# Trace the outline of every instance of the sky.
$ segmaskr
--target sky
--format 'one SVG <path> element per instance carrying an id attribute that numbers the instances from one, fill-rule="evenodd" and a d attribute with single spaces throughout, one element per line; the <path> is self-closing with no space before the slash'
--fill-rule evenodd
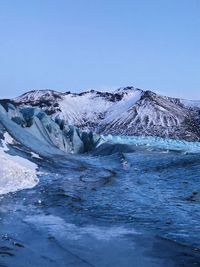
<path id="1" fill-rule="evenodd" d="M 78 92 L 90 89 L 97 89 L 108 90 L 124 86 L 134 86 L 142 89 L 151 90 L 164 95 L 192 99 L 200 99 L 200 0 L 194 0 L 54 0 L 0 0 L 0 97 L 12 97 L 17 96 L 27 91 L 37 89 L 52 89 L 60 91 L 67 91 Z"/>

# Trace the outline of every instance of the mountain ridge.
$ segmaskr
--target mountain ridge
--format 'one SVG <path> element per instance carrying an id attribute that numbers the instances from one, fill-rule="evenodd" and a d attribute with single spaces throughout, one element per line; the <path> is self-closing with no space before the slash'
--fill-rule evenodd
<path id="1" fill-rule="evenodd" d="M 181 139 L 192 141 L 196 141 L 200 139 L 200 101 L 187 100 L 160 95 L 149 90 L 145 91 L 131 86 L 122 87 L 113 91 L 105 92 L 94 90 L 90 90 L 78 93 L 64 92 L 60 92 L 48 89 L 42 90 L 34 90 L 27 92 L 16 98 L 8 100 L 19 108 L 30 106 L 40 108 L 44 111 L 55 121 L 62 120 L 65 124 L 73 125 L 85 131 L 91 131 L 99 134 L 126 135 L 132 135 L 157 136 L 166 138 Z"/>

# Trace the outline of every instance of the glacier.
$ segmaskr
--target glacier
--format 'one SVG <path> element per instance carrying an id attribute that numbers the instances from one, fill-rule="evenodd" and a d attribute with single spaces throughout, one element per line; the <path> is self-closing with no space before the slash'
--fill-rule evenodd
<path id="1" fill-rule="evenodd" d="M 102 140 L 101 143 L 106 142 L 110 143 L 111 144 L 125 144 L 134 146 L 139 147 L 143 147 L 150 150 L 155 150 L 153 149 L 162 150 L 166 153 L 170 151 L 175 151 L 185 153 L 200 153 L 200 142 L 190 142 L 183 140 L 177 140 L 158 137 L 137 136 L 115 136 L 109 135 L 107 136 L 101 136 Z"/>
<path id="2" fill-rule="evenodd" d="M 161 267 L 200 266 L 200 238 L 199 234 L 200 202 L 200 163 L 199 159 L 200 151 L 200 143 L 156 137 L 140 136 L 127 136 L 101 135 L 87 132 L 67 123 L 60 117 L 54 119 L 38 107 L 17 107 L 10 103 L 0 107 L 0 262 L 0 266 L 30 267 L 41 266 L 53 267 L 58 266 L 92 266 L 99 267 L 110 266 Z"/>

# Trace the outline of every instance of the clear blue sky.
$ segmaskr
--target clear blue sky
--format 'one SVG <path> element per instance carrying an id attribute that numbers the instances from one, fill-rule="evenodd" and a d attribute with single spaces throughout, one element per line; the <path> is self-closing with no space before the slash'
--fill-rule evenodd
<path id="1" fill-rule="evenodd" d="M 0 0 L 0 97 L 15 96 L 28 90 L 49 88 L 63 91 L 67 90 L 78 91 L 90 88 L 110 88 L 131 85 L 144 89 L 154 90 L 166 95 L 188 98 L 200 99 L 200 0 Z"/>

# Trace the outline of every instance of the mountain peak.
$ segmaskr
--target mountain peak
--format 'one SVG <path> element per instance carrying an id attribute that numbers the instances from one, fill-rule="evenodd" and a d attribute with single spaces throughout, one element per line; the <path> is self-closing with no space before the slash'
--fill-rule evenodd
<path id="1" fill-rule="evenodd" d="M 140 89 L 132 86 L 128 86 L 124 87 L 121 87 L 115 90 L 114 92 L 117 93 L 131 92 L 132 90 L 132 92 L 135 91 L 139 91 L 143 92 L 144 91 Z"/>
<path id="2" fill-rule="evenodd" d="M 42 89 L 44 90 L 33 90 L 29 91 L 14 99 L 15 102 L 32 103 L 37 102 L 43 100 L 54 101 L 56 99 L 61 99 L 62 95 L 64 95 L 65 94 L 54 90 L 46 89 Z"/>

